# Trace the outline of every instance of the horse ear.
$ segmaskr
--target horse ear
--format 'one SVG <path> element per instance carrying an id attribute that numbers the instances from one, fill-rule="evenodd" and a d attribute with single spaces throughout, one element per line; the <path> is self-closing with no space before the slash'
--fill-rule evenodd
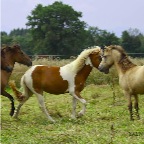
<path id="1" fill-rule="evenodd" d="M 12 47 L 8 46 L 5 48 L 9 51 L 13 50 L 12 49 Z"/>
<path id="2" fill-rule="evenodd" d="M 11 47 L 13 48 L 20 48 L 20 45 L 16 44 Z"/>
<path id="3" fill-rule="evenodd" d="M 4 49 L 5 48 L 1 49 L 1 56 L 4 57 L 5 53 L 4 54 Z"/>

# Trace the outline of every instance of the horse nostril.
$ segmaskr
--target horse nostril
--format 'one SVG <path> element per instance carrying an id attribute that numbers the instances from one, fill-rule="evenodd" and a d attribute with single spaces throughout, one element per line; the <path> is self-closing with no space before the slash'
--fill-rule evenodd
<path id="1" fill-rule="evenodd" d="M 30 62 L 29 66 L 32 66 L 32 62 Z"/>
<path id="2" fill-rule="evenodd" d="M 9 66 L 8 65 L 6 69 L 7 71 L 8 72 L 12 72 L 13 68 Z"/>
<path id="3" fill-rule="evenodd" d="M 99 65 L 98 70 L 102 71 L 100 70 L 102 69 L 101 66 L 100 67 Z"/>

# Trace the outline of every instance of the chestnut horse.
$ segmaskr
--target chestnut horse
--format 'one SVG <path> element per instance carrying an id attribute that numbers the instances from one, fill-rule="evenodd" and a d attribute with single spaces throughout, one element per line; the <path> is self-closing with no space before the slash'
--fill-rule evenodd
<path id="1" fill-rule="evenodd" d="M 101 58 L 100 54 L 101 50 L 100 47 L 96 46 L 85 50 L 77 57 L 77 59 L 70 63 L 66 65 L 61 67 L 57 67 L 53 66 L 51 67 L 43 65 L 36 65 L 31 67 L 23 76 L 21 80 L 21 86 L 22 86 L 24 90 L 23 94 L 22 94 L 18 91 L 17 90 L 13 82 L 10 85 L 14 92 L 17 97 L 22 97 L 22 98 L 15 112 L 14 117 L 17 118 L 21 107 L 29 98 L 32 94 L 34 94 L 38 97 L 39 104 L 42 110 L 46 115 L 46 116 L 50 121 L 54 122 L 54 121 L 47 111 L 45 106 L 44 101 L 43 93 L 44 91 L 51 94 L 63 94 L 67 92 L 69 92 L 69 94 L 73 96 L 73 103 L 72 118 L 76 118 L 76 111 L 75 113 L 77 100 L 79 100 L 83 105 L 83 109 L 79 112 L 79 116 L 80 116 L 84 115 L 86 108 L 86 100 L 81 97 L 80 92 L 83 90 L 85 82 L 91 71 L 93 67 L 98 68 Z"/>
<path id="2" fill-rule="evenodd" d="M 11 72 L 13 70 L 11 66 L 9 65 L 7 61 L 8 61 L 6 57 L 5 50 L 6 49 L 1 49 L 1 69 L 8 71 L 6 72 Z"/>
<path id="3" fill-rule="evenodd" d="M 130 120 L 133 120 L 132 104 L 132 100 L 131 99 L 133 95 L 135 99 L 134 107 L 136 110 L 137 117 L 138 119 L 140 118 L 138 110 L 139 110 L 138 103 L 138 94 L 144 94 L 144 66 L 138 66 L 132 63 L 129 59 L 126 53 L 122 47 L 120 46 L 109 46 L 105 48 L 102 60 L 100 64 L 98 69 L 102 72 L 107 73 L 109 73 L 109 69 L 113 64 L 116 68 L 119 76 L 119 83 L 124 92 L 125 95 L 128 99 L 128 106 L 130 114 Z"/>
<path id="4" fill-rule="evenodd" d="M 21 64 L 28 65 L 26 66 L 31 66 L 32 64 L 32 63 L 29 57 L 21 50 L 19 45 L 15 45 L 11 47 L 5 46 L 7 47 L 3 48 L 3 52 L 5 53 L 5 57 L 9 66 L 9 68 L 10 66 L 12 70 L 16 61 L 17 62 Z M 15 108 L 14 105 L 14 100 L 12 96 L 8 93 L 5 90 L 5 88 L 8 82 L 10 76 L 12 72 L 11 70 L 11 72 L 7 72 L 6 70 L 1 69 L 1 95 L 5 96 L 5 97 L 9 98 L 9 99 L 11 102 L 11 108 L 10 115 L 12 116 L 14 113 Z"/>

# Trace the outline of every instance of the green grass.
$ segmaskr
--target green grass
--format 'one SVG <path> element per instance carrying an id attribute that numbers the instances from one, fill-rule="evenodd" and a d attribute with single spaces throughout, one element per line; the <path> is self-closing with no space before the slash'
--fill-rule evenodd
<path id="1" fill-rule="evenodd" d="M 84 116 L 73 121 L 70 116 L 72 108 L 72 99 L 69 94 L 59 95 L 52 95 L 45 93 L 45 103 L 52 117 L 56 120 L 55 124 L 50 123 L 42 112 L 39 108 L 38 102 L 35 95 L 29 99 L 21 109 L 19 117 L 19 121 L 9 116 L 10 106 L 9 100 L 4 97 L 1 98 L 1 131 L 1 143 L 4 144 L 111 144 L 109 143 L 118 144 L 144 144 L 144 95 L 140 96 L 139 97 L 140 114 L 141 118 L 140 120 L 130 121 L 129 118 L 129 113 L 127 109 L 127 103 L 126 99 L 123 95 L 121 90 L 117 84 L 114 88 L 116 97 L 113 97 L 113 91 L 109 85 L 96 85 L 92 84 L 87 86 L 82 92 L 82 97 L 87 100 L 87 110 Z M 81 111 L 81 105 L 79 101 L 77 107 L 77 112 Z M 17 106 L 19 102 L 15 101 L 15 105 Z M 8 90 L 11 94 L 13 93 L 9 90 Z"/>

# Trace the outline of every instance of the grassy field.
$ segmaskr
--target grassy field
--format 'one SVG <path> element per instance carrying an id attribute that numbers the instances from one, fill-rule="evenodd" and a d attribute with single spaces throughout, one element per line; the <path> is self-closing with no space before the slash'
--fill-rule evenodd
<path id="1" fill-rule="evenodd" d="M 52 117 L 56 120 L 55 124 L 50 123 L 42 112 L 39 108 L 37 100 L 35 96 L 31 97 L 22 108 L 19 116 L 19 120 L 14 119 L 9 116 L 10 105 L 9 100 L 3 97 L 1 99 L 2 103 L 1 110 L 2 117 L 1 118 L 1 124 L 2 128 L 1 135 L 1 143 L 4 144 L 111 144 L 109 143 L 118 144 L 130 144 L 144 144 L 144 95 L 139 97 L 140 99 L 140 112 L 141 118 L 140 120 L 130 121 L 129 118 L 129 114 L 127 108 L 127 102 L 120 89 L 116 84 L 114 92 L 109 85 L 97 85 L 91 84 L 86 87 L 82 92 L 82 96 L 87 100 L 87 109 L 86 114 L 82 117 L 75 120 L 71 119 L 72 101 L 70 94 L 58 95 L 52 95 L 45 93 L 45 102 L 48 109 Z M 77 112 L 81 110 L 81 105 L 82 104 L 78 103 L 77 108 Z M 16 100 L 16 106 L 19 104 Z M 115 93 L 116 97 L 114 97 L 113 92 Z M 12 93 L 9 89 L 8 92 Z"/>
<path id="2" fill-rule="evenodd" d="M 69 94 L 59 95 L 52 95 L 45 93 L 45 102 L 48 110 L 53 118 L 57 122 L 54 124 L 50 123 L 40 109 L 35 95 L 29 99 L 21 109 L 19 117 L 19 121 L 9 116 L 10 106 L 10 102 L 7 98 L 3 97 L 1 99 L 1 143 L 4 144 L 144 144 L 144 95 L 139 96 L 139 100 L 140 114 L 141 118 L 140 120 L 130 121 L 129 118 L 129 113 L 127 109 L 127 100 L 123 95 L 121 90 L 118 84 L 118 77 L 115 69 L 111 69 L 110 74 L 106 75 L 101 73 L 94 69 L 91 73 L 87 80 L 85 89 L 81 93 L 83 97 L 87 100 L 87 109 L 86 114 L 82 117 L 75 120 L 71 119 L 72 103 L 72 98 Z M 15 80 L 19 87 L 20 79 L 23 74 L 28 68 L 25 66 L 16 64 L 13 72 L 11 78 Z M 40 60 L 35 60 L 32 64 L 41 64 L 62 66 L 72 61 L 73 60 L 49 60 L 44 59 Z M 139 65 L 144 65 L 144 59 L 133 59 L 134 62 Z M 78 113 L 81 109 L 82 105 L 78 101 L 77 109 Z M 13 95 L 12 91 L 7 87 L 7 91 Z M 15 107 L 18 103 L 15 99 Z"/>

